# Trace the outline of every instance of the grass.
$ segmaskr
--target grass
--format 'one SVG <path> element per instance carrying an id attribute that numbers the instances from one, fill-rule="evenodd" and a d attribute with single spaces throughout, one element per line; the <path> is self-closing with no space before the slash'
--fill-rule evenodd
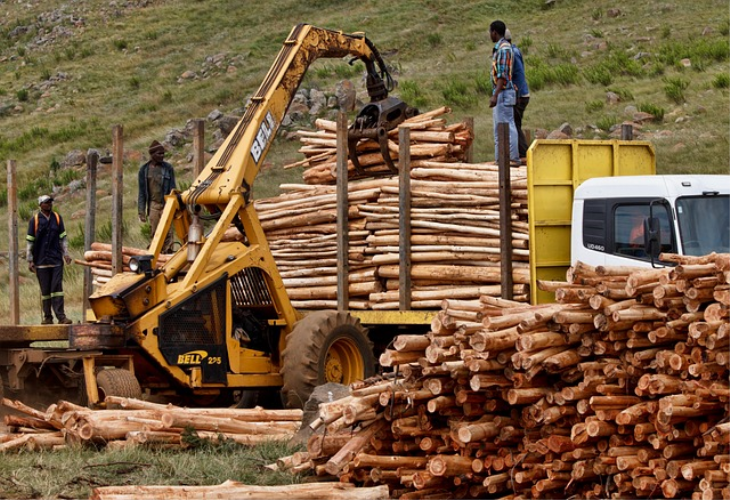
<path id="1" fill-rule="evenodd" d="M 250 447 L 226 443 L 218 445 L 200 443 L 195 447 L 180 451 L 151 450 L 142 447 L 123 450 L 98 450 L 94 448 L 72 447 L 61 451 L 47 452 L 22 452 L 4 455 L 0 465 L 0 490 L 4 499 L 57 498 L 89 498 L 94 487 L 121 485 L 218 485 L 229 479 L 248 484 L 271 485 L 294 484 L 300 481 L 300 476 L 271 471 L 263 466 L 276 462 L 278 458 L 289 455 L 300 449 L 286 443 L 271 443 Z"/>

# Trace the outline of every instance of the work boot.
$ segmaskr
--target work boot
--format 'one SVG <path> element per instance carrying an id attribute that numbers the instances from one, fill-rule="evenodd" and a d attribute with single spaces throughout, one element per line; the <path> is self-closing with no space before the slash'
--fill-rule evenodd
<path id="1" fill-rule="evenodd" d="M 44 318 L 41 323 L 42 325 L 46 325 L 53 324 L 53 320 L 52 317 L 50 318 Z"/>
<path id="2" fill-rule="evenodd" d="M 74 322 L 70 319 L 68 318 L 58 319 L 58 324 L 71 324 Z"/>

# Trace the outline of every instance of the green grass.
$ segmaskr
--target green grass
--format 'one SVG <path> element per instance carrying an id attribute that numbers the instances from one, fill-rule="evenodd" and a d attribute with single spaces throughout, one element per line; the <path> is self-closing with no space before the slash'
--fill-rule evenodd
<path id="1" fill-rule="evenodd" d="M 485 29 L 493 19 L 505 20 L 524 55 L 532 99 L 523 119 L 525 128 L 551 130 L 568 121 L 575 131 L 600 122 L 602 126 L 623 122 L 626 104 L 651 103 L 653 116 L 663 113 L 663 120 L 645 124 L 641 132 L 656 145 L 658 173 L 727 172 L 730 164 L 730 77 L 730 14 L 721 0 L 631 2 L 618 0 L 610 6 L 627 14 L 614 19 L 606 15 L 607 7 L 574 0 L 554 2 L 507 0 L 497 3 L 480 0 L 461 2 L 372 1 L 260 2 L 252 9 L 231 9 L 225 0 L 180 0 L 173 2 L 124 3 L 111 17 L 108 0 L 69 3 L 58 0 L 38 2 L 3 2 L 3 23 L 0 27 L 0 164 L 10 159 L 17 161 L 21 249 L 27 220 L 37 208 L 35 198 L 56 187 L 56 208 L 66 219 L 74 257 L 80 258 L 85 197 L 84 189 L 69 193 L 63 182 L 82 179 L 86 169 L 51 168 L 73 150 L 111 151 L 111 129 L 116 124 L 124 125 L 124 245 L 147 246 L 146 228 L 136 220 L 136 173 L 149 143 L 194 118 L 205 118 L 215 109 L 240 115 L 248 97 L 257 90 L 291 28 L 300 21 L 347 32 L 364 31 L 380 50 L 399 85 L 393 93 L 424 112 L 446 104 L 452 107 L 450 122 L 473 116 L 475 125 L 474 161 L 493 159 L 492 119 L 488 104 L 491 43 Z M 301 170 L 281 170 L 281 165 L 301 159 L 298 142 L 280 138 L 275 141 L 253 188 L 256 198 L 276 195 L 279 183 L 301 182 Z M 302 88 L 317 88 L 331 95 L 340 79 L 349 78 L 358 90 L 359 101 L 366 102 L 361 63 L 348 64 L 350 57 L 317 60 L 306 74 Z M 108 169 L 99 174 L 98 240 L 110 242 L 111 184 Z M 41 44 L 32 43 L 43 33 L 52 33 L 54 16 L 45 15 L 64 6 L 84 19 L 85 29 L 60 21 L 72 33 Z M 21 266 L 21 294 L 30 311 L 21 321 L 36 321 L 37 283 Z M 181 183 L 192 184 L 188 144 L 170 153 Z M 79 318 L 80 287 L 65 286 L 67 302 Z M 5 175 L 0 175 L 0 215 L 5 221 L 8 188 Z M 0 264 L 0 301 L 7 299 L 7 266 Z M 620 89 L 623 100 L 617 106 L 606 103 L 607 90 Z M 215 125 L 206 122 L 206 148 L 212 145 Z M 67 270 L 72 284 L 82 272 L 76 265 Z M 15 38 L 8 35 L 17 26 L 33 27 Z M 68 75 L 47 88 L 40 85 L 60 74 Z M 8 227 L 0 224 L 0 241 L 8 242 Z M 224 62 L 219 68 L 206 61 L 219 54 Z M 180 80 L 184 71 L 194 71 L 199 78 Z M 309 118 L 288 130 L 314 126 Z M 0 308 L 0 323 L 7 320 L 5 307 Z M 699 120 L 694 115 L 701 107 L 704 111 Z"/>
<path id="2" fill-rule="evenodd" d="M 216 485 L 230 479 L 246 484 L 271 485 L 294 484 L 300 482 L 300 476 L 271 471 L 263 466 L 276 462 L 278 458 L 289 455 L 300 449 L 285 443 L 272 443 L 251 447 L 224 443 L 219 445 L 201 444 L 183 451 L 162 451 L 150 450 L 142 447 L 113 451 L 74 447 L 62 451 L 5 453 L 0 464 L 0 490 L 4 499 L 45 498 L 89 498 L 94 487 L 121 485 Z"/>

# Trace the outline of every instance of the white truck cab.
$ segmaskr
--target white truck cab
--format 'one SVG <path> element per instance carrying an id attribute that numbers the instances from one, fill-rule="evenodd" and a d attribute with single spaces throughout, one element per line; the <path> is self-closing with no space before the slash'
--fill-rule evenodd
<path id="1" fill-rule="evenodd" d="M 714 252 L 730 252 L 730 175 L 640 175 L 636 176 L 602 177 L 588 179 L 575 190 L 572 213 L 571 254 L 572 264 L 579 260 L 592 265 L 616 265 L 648 267 L 661 264 L 656 258 L 659 252 L 666 252 L 697 256 L 705 255 Z"/>

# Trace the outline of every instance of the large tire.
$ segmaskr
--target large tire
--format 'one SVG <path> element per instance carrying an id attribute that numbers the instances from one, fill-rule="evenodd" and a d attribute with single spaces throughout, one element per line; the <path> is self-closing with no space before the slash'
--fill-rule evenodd
<path id="1" fill-rule="evenodd" d="M 96 376 L 100 402 L 104 402 L 105 396 L 116 396 L 130 398 L 140 399 L 142 395 L 142 391 L 139 383 L 135 376 L 130 371 L 122 369 L 105 369 L 98 372 Z"/>
<path id="2" fill-rule="evenodd" d="M 360 325 L 359 320 L 344 312 L 330 311 L 318 311 L 309 314 L 296 324 L 287 339 L 287 344 L 282 353 L 282 375 L 283 379 L 282 398 L 287 408 L 302 408 L 316 386 L 331 382 L 347 385 L 374 375 L 376 363 L 373 352 L 373 345 L 368 338 L 365 328 Z"/>

